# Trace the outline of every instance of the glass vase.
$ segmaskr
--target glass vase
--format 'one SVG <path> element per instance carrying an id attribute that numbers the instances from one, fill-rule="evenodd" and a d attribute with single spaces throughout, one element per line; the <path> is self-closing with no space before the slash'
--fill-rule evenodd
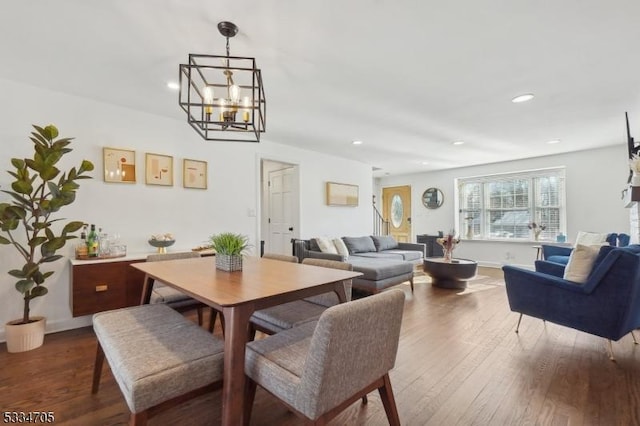
<path id="1" fill-rule="evenodd" d="M 444 261 L 450 263 L 452 260 L 453 256 L 453 251 L 455 247 L 456 246 L 452 246 L 448 248 L 447 247 L 443 247 L 443 255 Z"/>

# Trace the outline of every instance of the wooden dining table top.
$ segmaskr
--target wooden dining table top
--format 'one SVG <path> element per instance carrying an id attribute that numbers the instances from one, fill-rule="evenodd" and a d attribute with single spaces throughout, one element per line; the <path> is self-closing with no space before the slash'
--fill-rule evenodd
<path id="1" fill-rule="evenodd" d="M 216 269 L 215 259 L 211 257 L 136 263 L 131 266 L 142 271 L 154 279 L 180 289 L 185 293 L 205 303 L 219 307 L 232 306 L 253 301 L 265 300 L 273 297 L 280 298 L 284 295 L 325 284 L 349 279 L 362 275 L 360 272 L 349 271 L 247 256 L 243 260 L 243 271 L 228 272 Z"/>

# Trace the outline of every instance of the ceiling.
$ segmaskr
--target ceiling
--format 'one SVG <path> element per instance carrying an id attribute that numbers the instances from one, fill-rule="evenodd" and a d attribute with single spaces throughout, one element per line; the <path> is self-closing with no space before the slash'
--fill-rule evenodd
<path id="1" fill-rule="evenodd" d="M 633 134 L 640 135 L 640 2 L 636 0 L 482 0 L 353 0 L 297 1 L 285 0 L 237 1 L 191 0 L 5 0 L 0 3 L 0 77 L 186 121 L 176 93 L 166 88 L 167 81 L 178 81 L 178 64 L 186 62 L 189 53 L 225 54 L 225 39 L 217 32 L 217 23 L 226 19 L 237 24 L 241 32 L 230 41 L 231 55 L 255 57 L 263 75 L 268 107 L 266 140 L 359 160 L 375 167 L 374 177 L 482 164 L 586 149 L 625 143 L 624 112 L 629 111 Z M 516 105 L 510 100 L 521 93 L 535 93 L 534 100 Z M 559 144 L 546 144 L 551 139 L 561 139 Z M 352 145 L 352 140 L 363 140 L 363 145 Z M 460 139 L 465 145 L 451 145 Z"/>

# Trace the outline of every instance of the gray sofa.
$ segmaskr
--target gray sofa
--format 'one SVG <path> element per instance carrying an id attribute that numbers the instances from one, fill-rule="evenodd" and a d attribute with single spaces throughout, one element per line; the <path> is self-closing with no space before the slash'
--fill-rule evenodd
<path id="1" fill-rule="evenodd" d="M 330 253 L 321 251 L 315 239 L 305 240 L 294 240 L 294 254 L 301 260 L 308 257 L 342 261 L 348 262 L 353 266 L 353 270 L 363 273 L 363 276 L 352 279 L 353 288 L 369 293 L 377 293 L 389 287 L 409 280 L 413 292 L 413 273 L 414 265 L 422 264 L 426 248 L 424 243 L 408 243 L 396 242 L 391 236 L 364 236 L 362 237 L 341 237 L 348 251 L 348 255 Z"/>

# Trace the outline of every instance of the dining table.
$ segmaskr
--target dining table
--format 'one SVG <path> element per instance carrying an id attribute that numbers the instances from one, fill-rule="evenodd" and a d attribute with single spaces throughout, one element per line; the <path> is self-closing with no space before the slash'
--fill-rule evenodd
<path id="1" fill-rule="evenodd" d="M 224 362 L 221 424 L 231 426 L 243 425 L 245 376 L 244 372 L 245 356 L 245 348 L 249 334 L 249 320 L 254 311 L 324 293 L 334 291 L 342 303 L 347 300 L 343 281 L 363 275 L 358 272 L 307 265 L 249 256 L 243 258 L 243 267 L 241 271 L 228 272 L 217 269 L 213 258 L 198 258 L 137 263 L 130 265 L 146 274 L 141 299 L 142 304 L 149 303 L 154 282 L 157 281 L 174 288 L 222 313 L 224 320 Z"/>

